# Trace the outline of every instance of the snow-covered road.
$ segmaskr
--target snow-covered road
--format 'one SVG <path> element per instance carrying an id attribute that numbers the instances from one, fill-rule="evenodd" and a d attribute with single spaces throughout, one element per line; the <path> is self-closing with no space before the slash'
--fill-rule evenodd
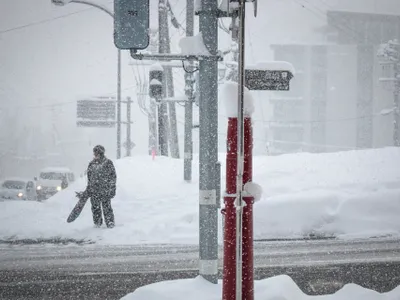
<path id="1" fill-rule="evenodd" d="M 29 246 L 11 246 L 1 245 L 0 250 L 0 299 L 118 299 L 141 286 L 163 280 L 195 277 L 197 273 L 198 250 L 196 246 L 175 245 L 121 246 L 102 246 L 98 245 L 74 246 L 37 245 Z M 400 240 L 385 239 L 351 241 L 335 240 L 255 243 L 255 278 L 259 279 L 284 274 L 290 275 L 300 288 L 307 293 L 314 294 L 331 293 L 339 289 L 346 283 L 353 282 L 368 288 L 384 292 L 389 291 L 400 284 Z"/>
<path id="2" fill-rule="evenodd" d="M 196 270 L 198 266 L 198 247 L 193 245 L 179 245 L 107 246 L 94 245 L 78 246 L 42 246 L 38 245 L 30 246 L 4 246 L 0 247 L 0 270 L 47 270 L 57 268 L 77 273 L 98 272 L 142 272 L 157 271 L 161 269 L 176 270 Z M 255 243 L 255 267 L 303 266 L 314 265 L 332 265 L 345 263 L 368 262 L 400 261 L 400 239 L 381 239 L 359 240 L 354 241 L 332 240 L 269 242 L 263 242 Z M 221 262 L 222 248 L 219 252 L 221 268 Z"/>

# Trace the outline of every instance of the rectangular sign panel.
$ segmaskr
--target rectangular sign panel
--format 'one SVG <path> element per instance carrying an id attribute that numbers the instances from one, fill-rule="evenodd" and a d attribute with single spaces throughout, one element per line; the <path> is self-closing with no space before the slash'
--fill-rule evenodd
<path id="1" fill-rule="evenodd" d="M 77 118 L 80 119 L 90 120 L 109 121 L 115 121 L 116 115 L 116 104 L 115 100 L 77 100 Z"/>
<path id="2" fill-rule="evenodd" d="M 114 43 L 117 48 L 122 49 L 135 49 L 139 50 L 146 49 L 149 44 L 149 25 L 150 7 L 149 0 L 114 0 Z"/>
<path id="3" fill-rule="evenodd" d="M 270 70 L 266 70 L 247 69 L 245 72 L 245 86 L 250 90 L 259 90 L 282 91 L 289 91 L 289 86 L 290 80 L 293 76 L 291 72 L 278 70 L 274 71 Z"/>

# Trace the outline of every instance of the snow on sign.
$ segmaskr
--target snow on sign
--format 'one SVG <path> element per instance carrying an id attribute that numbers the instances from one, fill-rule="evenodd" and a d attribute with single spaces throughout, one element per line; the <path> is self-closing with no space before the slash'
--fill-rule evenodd
<path id="1" fill-rule="evenodd" d="M 294 69 L 292 65 L 287 62 L 283 62 L 275 61 L 273 62 L 266 62 L 251 66 L 248 66 L 245 71 L 245 86 L 250 90 L 261 90 L 284 91 L 288 91 L 290 88 L 290 81 L 294 76 Z"/>
<path id="2" fill-rule="evenodd" d="M 117 48 L 122 49 L 131 49 L 142 50 L 147 48 L 150 42 L 149 33 L 149 17 L 150 13 L 149 0 L 114 0 L 114 43 Z"/>

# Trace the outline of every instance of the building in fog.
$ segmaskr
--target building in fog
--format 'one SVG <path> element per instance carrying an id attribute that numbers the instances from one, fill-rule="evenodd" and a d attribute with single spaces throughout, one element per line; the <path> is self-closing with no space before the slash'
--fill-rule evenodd
<path id="1" fill-rule="evenodd" d="M 272 120 L 269 125 L 269 149 L 272 154 L 289 153 L 305 151 L 312 152 L 324 152 L 326 141 L 326 116 L 327 94 L 327 45 L 311 45 L 287 44 L 285 45 L 271 45 L 274 52 L 274 60 L 291 62 L 294 66 L 296 71 L 295 77 L 291 81 L 290 91 L 282 92 L 275 92 L 271 98 L 272 112 Z"/>
<path id="2" fill-rule="evenodd" d="M 291 62 L 297 71 L 291 83 L 291 92 L 275 92 L 271 98 L 272 116 L 268 132 L 270 154 L 290 153 L 302 151 L 313 152 L 326 152 L 342 150 L 381 147 L 393 145 L 393 114 L 389 112 L 393 104 L 393 92 L 390 87 L 379 82 L 379 78 L 386 76 L 377 54 L 379 44 L 395 38 L 400 39 L 400 16 L 339 12 L 328 12 L 328 26 L 318 29 L 326 38 L 326 44 L 314 45 L 284 44 L 271 46 L 274 52 L 274 60 L 283 60 Z"/>
<path id="3" fill-rule="evenodd" d="M 356 147 L 363 148 L 379 147 L 393 145 L 393 115 L 390 116 L 380 113 L 389 107 L 393 107 L 393 100 L 392 91 L 385 86 L 379 83 L 379 78 L 383 75 L 382 68 L 377 57 L 378 46 L 391 40 L 396 39 L 400 39 L 400 16 L 392 15 L 344 12 L 338 11 L 331 11 L 327 13 L 328 24 L 325 30 L 329 39 L 333 42 L 339 45 L 353 46 L 352 51 L 356 53 L 357 69 L 356 124 Z"/>

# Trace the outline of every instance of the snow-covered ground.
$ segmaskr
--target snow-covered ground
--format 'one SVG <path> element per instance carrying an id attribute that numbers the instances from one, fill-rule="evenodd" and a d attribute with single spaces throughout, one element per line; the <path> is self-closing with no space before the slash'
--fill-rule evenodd
<path id="1" fill-rule="evenodd" d="M 313 235 L 326 236 L 335 236 L 339 238 L 364 238 L 377 236 L 400 235 L 400 169 L 398 165 L 400 161 L 400 149 L 391 148 L 323 154 L 297 154 L 274 157 L 263 156 L 254 157 L 254 181 L 263 187 L 263 195 L 260 201 L 255 204 L 254 225 L 256 239 L 283 238 L 295 238 Z M 175 243 L 184 244 L 198 243 L 198 161 L 193 160 L 193 183 L 183 182 L 183 161 L 158 156 L 153 162 L 150 156 L 136 156 L 117 161 L 118 183 L 117 197 L 112 201 L 117 225 L 113 230 L 93 227 L 89 202 L 81 215 L 75 222 L 68 224 L 66 218 L 76 203 L 75 192 L 84 189 L 85 183 L 83 179 L 44 202 L 14 201 L 0 202 L 0 240 L 35 239 L 48 239 L 55 238 L 85 240 L 103 244 Z M 223 172 L 222 185 L 224 186 L 225 154 L 220 154 Z"/>
<path id="2" fill-rule="evenodd" d="M 352 299 L 375 300 L 395 300 L 400 299 L 400 286 L 390 292 L 381 294 L 354 284 L 347 284 L 340 290 L 333 295 L 313 296 L 305 295 L 291 278 L 285 275 L 274 277 L 258 281 L 255 281 L 255 299 L 270 300 L 290 300 L 294 299 L 299 300 L 347 300 Z M 120 300 L 145 300 L 149 299 L 168 300 L 179 300 L 188 299 L 189 294 L 191 300 L 220 300 L 222 296 L 222 286 L 220 281 L 218 285 L 207 282 L 200 276 L 193 279 L 188 279 L 160 282 L 139 288 L 134 292 L 125 296 Z"/>

